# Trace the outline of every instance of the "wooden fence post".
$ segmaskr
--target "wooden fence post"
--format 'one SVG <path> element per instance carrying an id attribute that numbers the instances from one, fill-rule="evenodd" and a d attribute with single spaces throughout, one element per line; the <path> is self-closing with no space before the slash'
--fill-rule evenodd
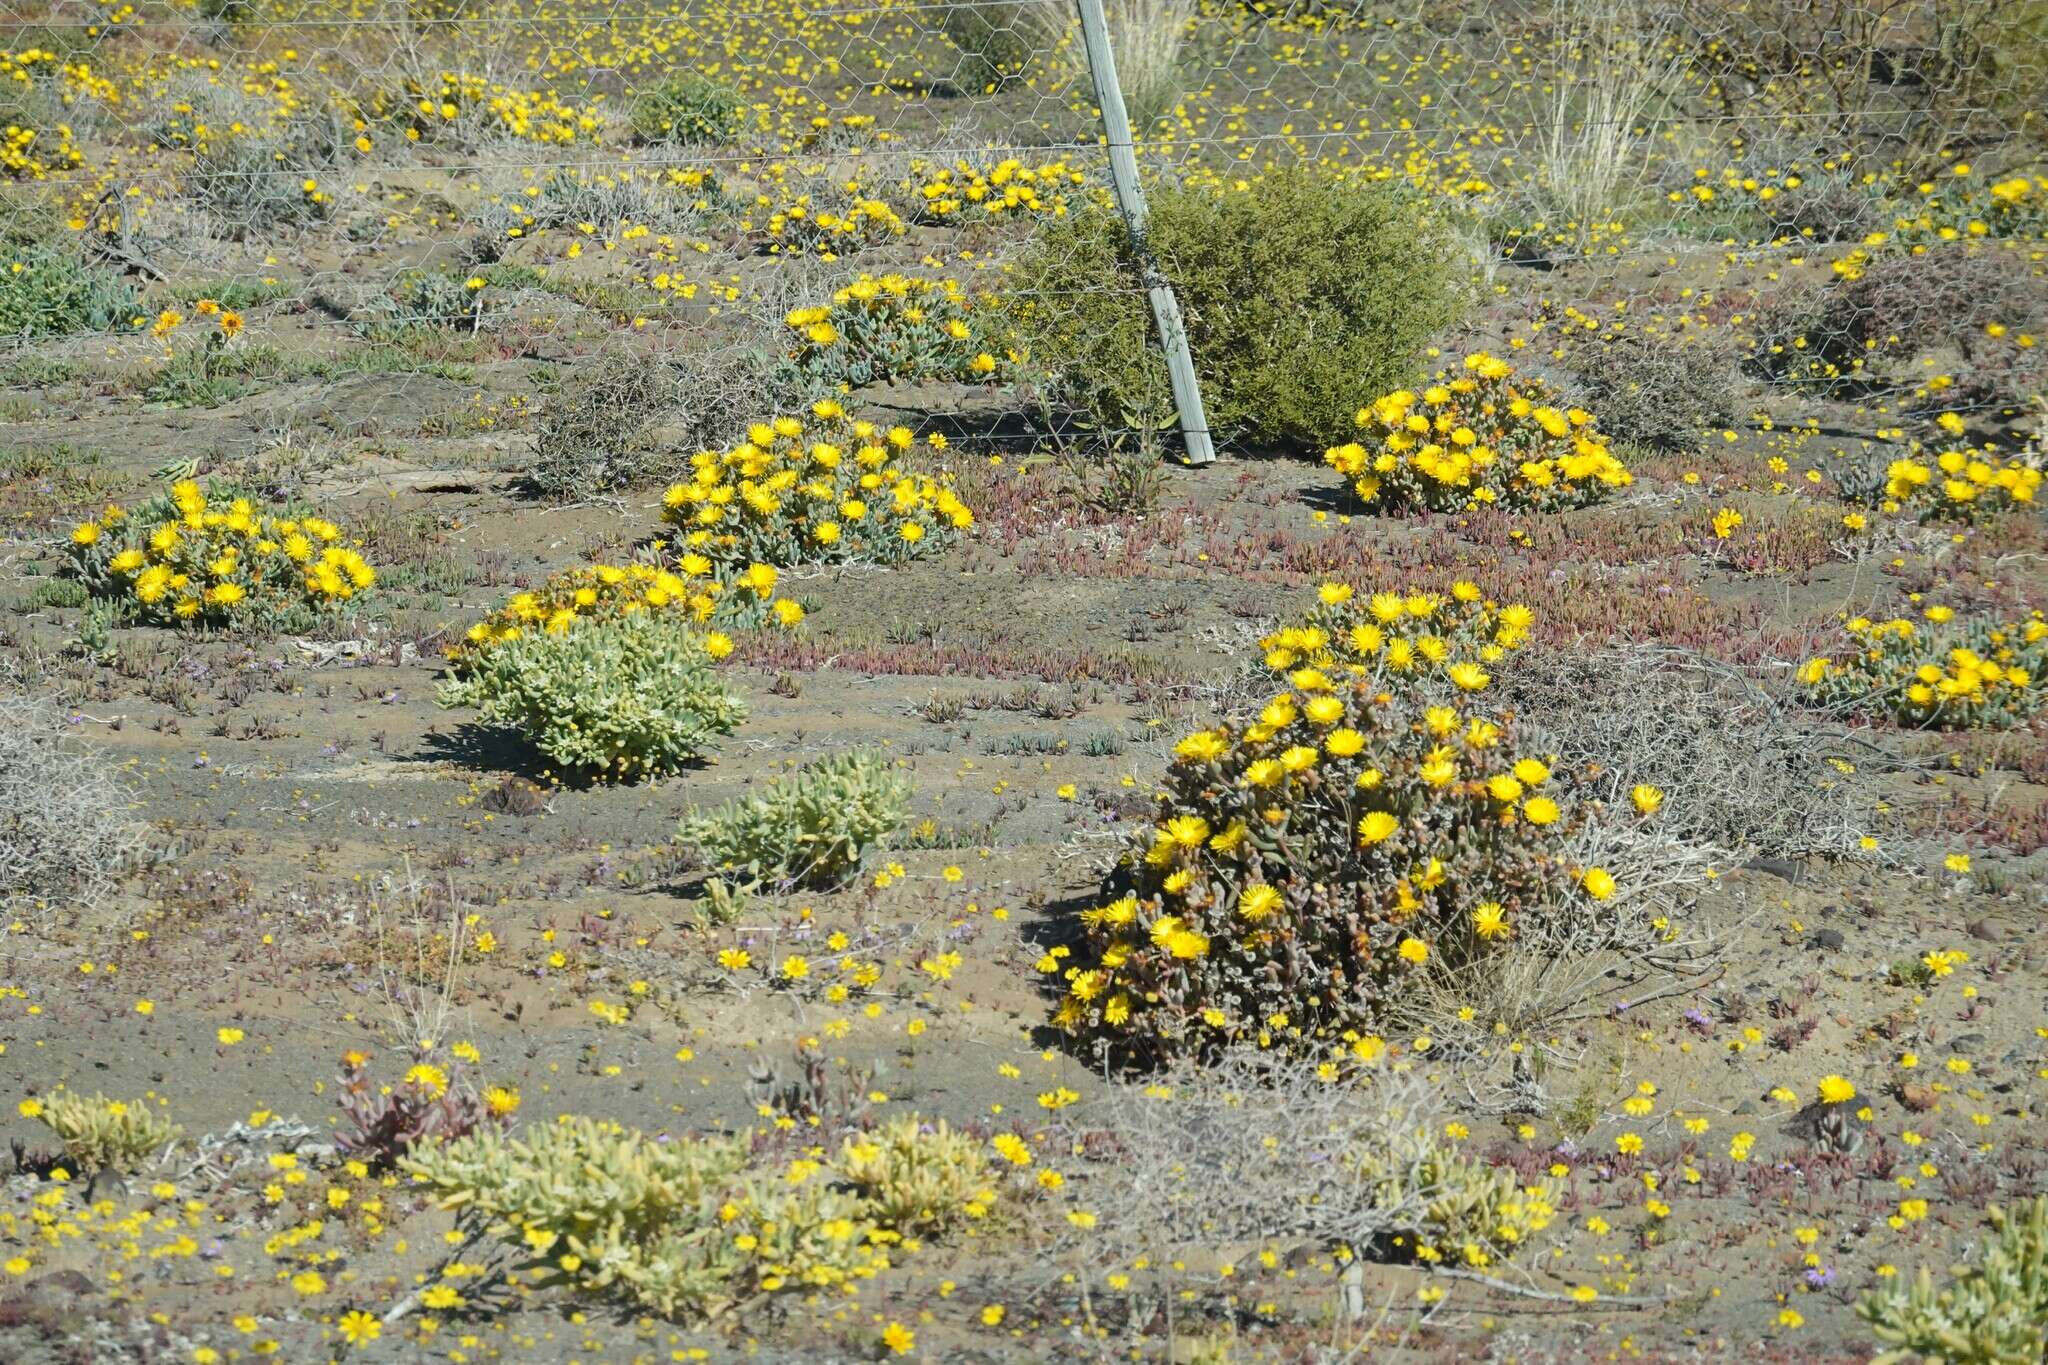
<path id="1" fill-rule="evenodd" d="M 1214 448 L 1178 302 L 1171 286 L 1158 271 L 1146 241 L 1146 208 L 1133 147 L 1133 134 L 1119 84 L 1102 0 L 1077 0 L 1087 59 L 1108 149 L 1113 190 L 1130 236 L 1169 371 L 1188 463 L 1205 464 L 1214 460 Z"/>

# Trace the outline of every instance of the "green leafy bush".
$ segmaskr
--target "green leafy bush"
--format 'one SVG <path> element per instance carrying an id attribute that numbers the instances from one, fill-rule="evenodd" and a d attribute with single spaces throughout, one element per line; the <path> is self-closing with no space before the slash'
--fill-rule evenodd
<path id="1" fill-rule="evenodd" d="M 708 811 L 694 811 L 681 821 L 678 836 L 720 869 L 742 870 L 755 879 L 818 888 L 840 886 L 857 873 L 866 847 L 903 825 L 911 786 L 888 757 L 871 750 L 853 750 L 814 761 L 787 778 L 770 779 L 760 792 Z"/>
<path id="2" fill-rule="evenodd" d="M 131 322 L 139 305 L 137 295 L 119 272 L 87 265 L 72 255 L 47 246 L 32 246 L 9 257 L 0 257 L 0 341 L 108 330 Z"/>
<path id="3" fill-rule="evenodd" d="M 738 92 L 709 77 L 695 72 L 677 76 L 641 92 L 634 101 L 629 115 L 634 130 L 644 141 L 695 144 L 729 141 L 739 132 L 744 105 Z"/>
<path id="4" fill-rule="evenodd" d="M 2039 1196 L 2011 1211 L 1993 1207 L 1986 1214 L 1997 1236 L 1981 1248 L 1975 1261 L 1956 1268 L 1940 1286 L 1924 1265 L 1910 1285 L 1892 1283 L 1860 1300 L 1856 1311 L 1890 1350 L 1874 1359 L 1873 1365 L 1887 1365 L 1915 1358 L 1957 1365 L 2039 1365 L 2048 1324 L 2048 1196 Z"/>
<path id="5" fill-rule="evenodd" d="M 95 1094 L 89 1098 L 70 1091 L 61 1091 L 45 1100 L 31 1101 L 24 1109 L 55 1133 L 66 1156 L 77 1170 L 129 1169 L 177 1140 L 182 1130 L 157 1112 L 148 1100 L 117 1101 Z"/>
<path id="6" fill-rule="evenodd" d="M 666 616 L 643 612 L 616 617 L 579 620 L 563 631 L 532 631 L 496 644 L 470 659 L 463 674 L 444 683 L 437 694 L 442 706 L 475 706 L 483 722 L 516 730 L 567 773 L 583 778 L 622 781 L 674 772 L 697 757 L 714 738 L 732 733 L 747 715 L 745 705 L 717 676 L 714 665 L 731 646 Z"/>
<path id="7" fill-rule="evenodd" d="M 1527 608 L 1487 604 L 1472 584 L 1454 584 L 1452 594 L 1380 592 L 1362 601 L 1345 585 L 1329 584 L 1317 614 L 1266 639 L 1266 664 L 1288 683 L 1247 723 L 1202 729 L 1178 742 L 1153 824 L 1138 835 L 1111 890 L 1129 889 L 1081 916 L 1086 953 L 1070 965 L 1057 948 L 1038 963 L 1067 984 L 1054 1021 L 1071 1031 L 1142 1059 L 1170 1059 L 1240 1040 L 1293 1048 L 1321 1047 L 1386 1027 L 1424 983 L 1469 970 L 1516 941 L 1544 944 L 1560 925 L 1585 926 L 1584 937 L 1598 942 L 1622 905 L 1612 869 L 1576 866 L 1574 836 L 1590 814 L 1552 779 L 1549 763 L 1474 704 L 1491 680 L 1489 667 L 1523 642 L 1532 618 Z"/>
<path id="8" fill-rule="evenodd" d="M 1457 317 L 1467 292 L 1444 227 L 1410 195 L 1384 186 L 1354 184 L 1300 167 L 1270 172 L 1243 193 L 1172 187 L 1153 196 L 1148 241 L 1161 271 L 1177 291 L 1213 429 L 1253 443 L 1322 449 L 1347 433 L 1362 396 L 1391 391 L 1409 378 L 1426 340 Z M 1023 350 L 1050 372 L 1053 394 L 1107 429 L 1145 429 L 1169 426 L 1175 409 L 1140 278 L 1120 216 L 1098 203 L 1046 224 L 1016 269 L 1013 314 Z"/>

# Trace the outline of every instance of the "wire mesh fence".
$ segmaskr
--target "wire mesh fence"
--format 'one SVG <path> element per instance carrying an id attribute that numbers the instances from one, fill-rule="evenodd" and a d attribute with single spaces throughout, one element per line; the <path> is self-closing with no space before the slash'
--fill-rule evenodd
<path id="1" fill-rule="evenodd" d="M 144 393 L 198 399 L 325 368 L 429 373 L 525 356 L 559 365 L 602 354 L 758 354 L 803 368 L 810 386 L 762 393 L 768 407 L 824 391 L 919 380 L 1062 400 L 1103 355 L 1027 349 L 1011 319 L 1072 315 L 1125 350 L 1145 329 L 1143 258 L 1077 263 L 1092 239 L 1072 221 L 1110 212 L 1110 143 L 1070 0 L 618 6 L 463 0 L 59 2 L 0 19 L 0 181 L 13 299 L 0 308 L 0 345 L 45 341 L 163 371 Z M 1597 373 L 1587 348 L 1678 340 L 1713 323 L 1762 382 L 1893 394 L 1933 406 L 2021 423 L 2038 379 L 2030 335 L 2048 207 L 2038 91 L 2048 63 L 2048 14 L 2036 0 L 1508 0 L 1476 6 L 1413 0 L 1110 0 L 1105 13 L 1142 180 L 1153 194 L 1259 198 L 1280 167 L 1307 167 L 1351 197 L 1387 196 L 1437 235 L 1434 252 L 1394 266 L 1451 278 L 1483 307 L 1436 319 L 1435 341 L 1504 340 L 1504 318 L 1545 362 Z M 1264 321 L 1221 326 L 1246 290 L 1187 288 L 1196 369 L 1213 385 Z M 1149 370 L 1127 401 L 1078 406 L 1092 431 L 1108 437 L 1170 429 L 1175 406 Z M 1215 434 L 1236 445 L 1289 444 L 1228 396 Z M 1409 347 L 1403 326 L 1344 304 L 1365 343 Z"/>

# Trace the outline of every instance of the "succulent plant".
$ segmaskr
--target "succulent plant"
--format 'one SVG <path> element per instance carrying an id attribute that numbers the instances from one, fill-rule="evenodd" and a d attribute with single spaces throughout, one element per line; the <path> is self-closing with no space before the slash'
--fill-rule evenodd
<path id="1" fill-rule="evenodd" d="M 693 811 L 681 820 L 678 836 L 717 868 L 739 871 L 756 880 L 820 888 L 842 885 L 858 872 L 865 849 L 903 824 L 911 785 L 889 758 L 873 750 L 853 750 L 814 761 L 790 776 L 769 780 L 760 792 L 707 811 Z"/>

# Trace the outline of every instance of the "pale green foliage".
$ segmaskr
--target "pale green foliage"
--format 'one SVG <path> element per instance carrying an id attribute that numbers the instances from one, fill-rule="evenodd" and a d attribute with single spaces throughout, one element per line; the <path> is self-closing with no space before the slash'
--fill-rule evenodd
<path id="1" fill-rule="evenodd" d="M 1386 1210 L 1405 1209 L 1408 1214 L 1388 1236 L 1387 1252 L 1405 1259 L 1418 1255 L 1431 1261 L 1441 1256 L 1455 1263 L 1482 1263 L 1511 1254 L 1517 1245 L 1553 1221 L 1562 1192 L 1558 1182 L 1546 1176 L 1524 1187 L 1512 1168 L 1491 1166 L 1459 1154 L 1428 1116 L 1408 1115 L 1409 1122 L 1388 1122 L 1374 1141 L 1347 1148 L 1342 1159 L 1351 1172 L 1370 1192 L 1374 1206 Z"/>
<path id="2" fill-rule="evenodd" d="M 842 1148 L 838 1169 L 856 1186 L 880 1223 L 904 1231 L 935 1232 L 965 1217 L 981 1216 L 997 1196 L 980 1142 L 950 1129 L 943 1119 L 927 1129 L 915 1115 L 905 1115 L 876 1132 L 849 1137 Z"/>
<path id="3" fill-rule="evenodd" d="M 843 884 L 858 871 L 865 848 L 900 826 L 906 817 L 911 785 L 887 757 L 871 750 L 852 750 L 810 763 L 788 777 L 769 780 L 759 793 L 708 811 L 694 811 L 681 820 L 679 838 L 696 846 L 708 862 L 720 868 L 743 869 L 755 878 L 822 889 Z"/>
<path id="4" fill-rule="evenodd" d="M 78 1170 L 122 1169 L 133 1166 L 176 1141 L 182 1130 L 155 1110 L 148 1100 L 117 1101 L 97 1094 L 87 1097 L 65 1090 L 43 1101 L 35 1116 L 57 1136 L 67 1157 Z"/>
<path id="5" fill-rule="evenodd" d="M 698 756 L 714 738 L 729 734 L 746 718 L 745 703 L 716 677 L 709 637 L 675 621 L 646 612 L 616 618 L 583 620 L 560 632 L 535 631 L 501 643 L 475 660 L 465 675 L 443 684 L 437 697 L 443 706 L 476 706 L 484 723 L 516 729 L 553 762 L 572 773 L 620 780 L 670 773 Z"/>
<path id="6" fill-rule="evenodd" d="M 530 1254 L 544 1281 L 595 1294 L 618 1294 L 668 1316 L 709 1316 L 753 1294 L 840 1288 L 888 1268 L 887 1246 L 913 1227 L 935 1230 L 974 1198 L 985 1208 L 996 1192 L 980 1183 L 984 1163 L 976 1145 L 940 1126 L 926 1133 L 913 1115 L 875 1137 L 848 1140 L 843 1181 L 819 1161 L 799 1158 L 774 1167 L 755 1161 L 744 1137 L 687 1138 L 657 1142 L 634 1130 L 583 1117 L 569 1116 L 515 1140 L 491 1129 L 413 1153 L 400 1165 L 433 1188 L 441 1208 L 485 1217 L 506 1241 Z"/>
<path id="7" fill-rule="evenodd" d="M 1924 1265 L 1911 1285 L 1892 1284 L 1863 1298 L 1856 1309 L 1872 1326 L 1877 1339 L 1894 1349 L 1877 1358 L 1874 1365 L 1916 1357 L 1958 1365 L 2037 1365 L 2042 1360 L 2044 1332 L 2048 1332 L 2048 1196 L 2035 1198 L 2013 1212 L 1993 1207 L 1987 1215 L 1997 1235 L 1973 1263 L 1955 1268 L 1948 1283 L 1940 1287 Z"/>
<path id="8" fill-rule="evenodd" d="M 664 1314 L 708 1315 L 751 1293 L 779 1287 L 829 1286 L 872 1274 L 888 1264 L 854 1200 L 814 1174 L 793 1182 L 789 1173 L 750 1172 L 746 1140 L 724 1137 L 657 1142 L 636 1131 L 584 1117 L 567 1117 L 517 1140 L 486 1130 L 404 1159 L 404 1169 L 435 1186 L 443 1209 L 474 1209 L 551 1271 L 550 1280 L 590 1293 L 618 1292 Z"/>

